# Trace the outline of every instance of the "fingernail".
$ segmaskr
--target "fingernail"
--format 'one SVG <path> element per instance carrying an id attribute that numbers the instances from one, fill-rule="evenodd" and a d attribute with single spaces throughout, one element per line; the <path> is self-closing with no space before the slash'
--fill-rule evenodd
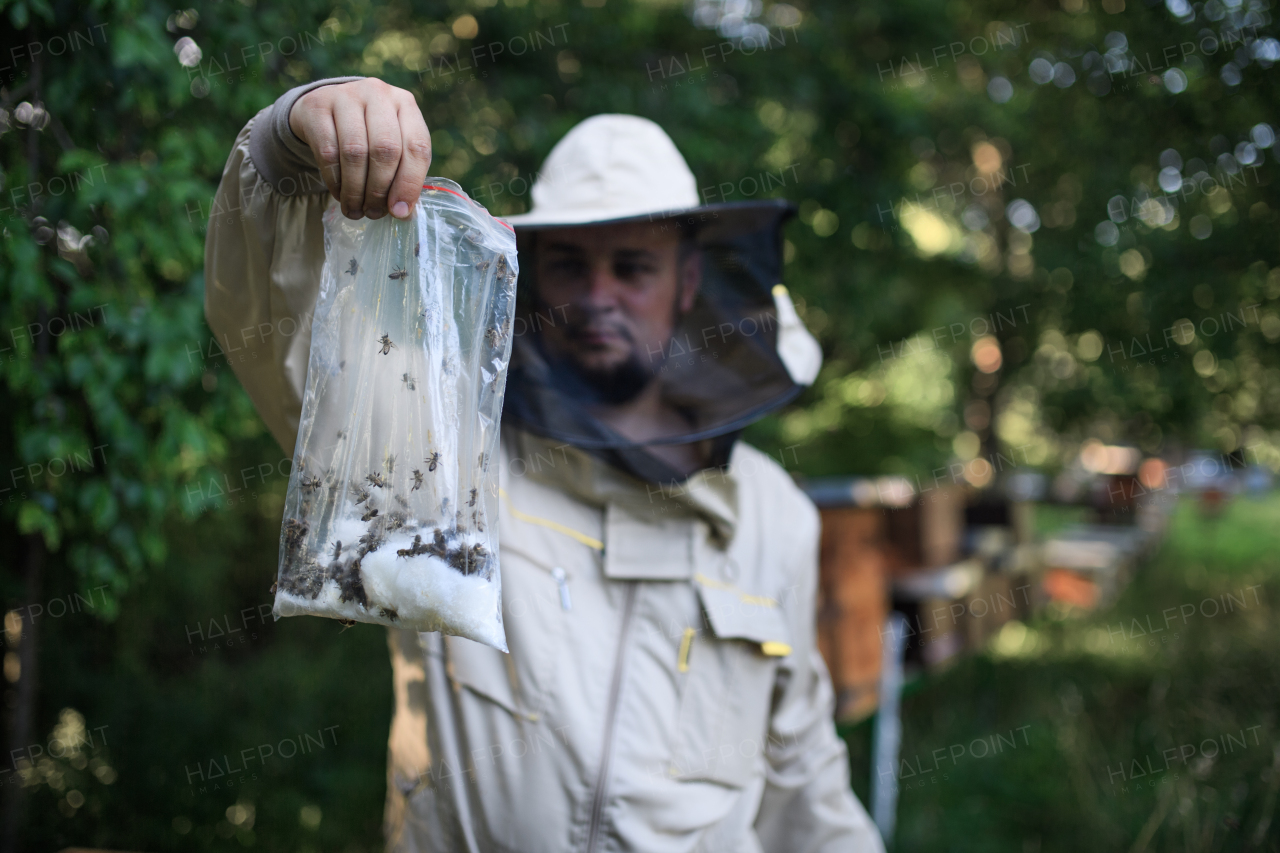
<path id="1" fill-rule="evenodd" d="M 408 217 L 409 211 L 409 206 L 403 201 L 399 201 L 394 204 L 392 208 L 392 214 L 397 218 L 403 219 Z"/>
<path id="2" fill-rule="evenodd" d="M 371 208 L 364 211 L 366 217 L 370 218 L 372 220 L 380 219 L 384 214 L 384 210 L 373 208 Z"/>

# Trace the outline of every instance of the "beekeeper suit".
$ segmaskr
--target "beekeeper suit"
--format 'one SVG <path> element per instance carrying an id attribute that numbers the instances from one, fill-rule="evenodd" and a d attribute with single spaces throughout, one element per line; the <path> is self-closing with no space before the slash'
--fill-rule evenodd
<path id="1" fill-rule="evenodd" d="M 580 123 L 553 149 L 532 192 L 532 211 L 509 219 L 519 239 L 518 303 L 503 419 L 499 528 L 504 620 L 510 654 L 456 637 L 390 629 L 395 705 L 390 741 L 385 828 L 388 850 L 545 853 L 623 851 L 881 851 L 879 835 L 851 791 L 847 753 L 833 726 L 833 693 L 814 639 L 819 515 L 776 461 L 735 438 L 746 424 L 793 398 L 816 374 L 821 355 L 780 284 L 781 223 L 791 210 L 781 202 L 700 205 L 694 178 L 666 133 L 644 118 L 606 114 Z M 290 111 L 302 95 L 342 79 L 301 86 L 255 116 L 237 137 L 213 206 L 206 247 L 206 314 L 237 375 L 282 448 L 294 448 L 324 248 L 321 213 L 334 202 L 308 145 L 291 130 Z M 630 281 L 673 281 L 675 298 L 658 311 Z M 615 350 L 626 355 L 616 364 L 595 364 Z"/>

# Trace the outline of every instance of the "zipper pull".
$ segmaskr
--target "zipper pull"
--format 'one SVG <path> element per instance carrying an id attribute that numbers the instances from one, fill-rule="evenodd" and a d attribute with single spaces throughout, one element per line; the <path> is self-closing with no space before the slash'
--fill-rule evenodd
<path id="1" fill-rule="evenodd" d="M 552 576 L 558 585 L 561 606 L 564 611 L 570 611 L 572 607 L 567 581 L 567 575 L 563 568 L 556 566 L 551 571 Z"/>

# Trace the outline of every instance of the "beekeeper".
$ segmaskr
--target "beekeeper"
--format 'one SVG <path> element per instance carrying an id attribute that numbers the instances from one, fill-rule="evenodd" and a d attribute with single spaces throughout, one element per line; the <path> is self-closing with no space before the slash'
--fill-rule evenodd
<path id="1" fill-rule="evenodd" d="M 833 725 L 833 692 L 814 640 L 819 514 L 772 458 L 736 439 L 745 425 L 792 399 L 816 374 L 822 356 L 781 285 L 781 226 L 791 208 L 778 200 L 700 205 L 695 179 L 669 137 L 655 123 L 631 115 L 599 115 L 577 124 L 552 150 L 533 189 L 531 212 L 507 218 L 518 234 L 520 277 L 503 426 L 499 531 L 504 617 L 510 654 L 455 637 L 390 630 L 396 708 L 390 737 L 385 831 L 389 850 L 548 853 L 611 851 L 881 851 L 878 833 L 851 791 L 847 752 Z M 206 247 L 206 315 L 215 335 L 240 349 L 232 367 L 286 453 L 295 445 L 324 249 L 322 213 L 333 203 L 349 218 L 409 217 L 430 163 L 430 135 L 412 94 L 373 79 L 337 78 L 295 88 L 253 118 L 236 139 L 214 203 Z"/>

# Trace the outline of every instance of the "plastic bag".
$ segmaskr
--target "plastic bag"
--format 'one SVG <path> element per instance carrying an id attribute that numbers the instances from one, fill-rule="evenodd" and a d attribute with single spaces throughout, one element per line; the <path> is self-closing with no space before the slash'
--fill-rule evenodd
<path id="1" fill-rule="evenodd" d="M 497 470 L 499 423 L 509 357 L 517 266 L 514 234 L 450 181 L 433 178 L 423 191 L 411 220 L 348 221 L 333 204 L 324 216 L 326 258 L 315 312 L 303 409 L 285 506 L 274 612 L 278 616 L 308 614 L 458 635 L 507 651 L 501 613 L 497 525 Z"/>

